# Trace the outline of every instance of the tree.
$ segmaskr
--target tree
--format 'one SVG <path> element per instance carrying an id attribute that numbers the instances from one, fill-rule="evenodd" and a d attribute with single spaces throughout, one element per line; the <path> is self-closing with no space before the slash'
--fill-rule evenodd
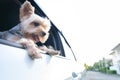
<path id="1" fill-rule="evenodd" d="M 93 67 L 88 65 L 86 63 L 84 64 L 85 70 L 93 70 Z"/>

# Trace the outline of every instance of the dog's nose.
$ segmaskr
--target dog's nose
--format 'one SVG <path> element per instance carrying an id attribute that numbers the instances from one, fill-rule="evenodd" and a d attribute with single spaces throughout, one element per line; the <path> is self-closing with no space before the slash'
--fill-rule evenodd
<path id="1" fill-rule="evenodd" d="M 44 32 L 42 32 L 42 36 L 45 36 L 47 34 Z"/>

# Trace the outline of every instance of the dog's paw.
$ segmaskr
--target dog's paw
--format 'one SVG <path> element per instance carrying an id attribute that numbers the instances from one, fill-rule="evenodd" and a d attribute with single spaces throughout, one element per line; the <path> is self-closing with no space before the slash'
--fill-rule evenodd
<path id="1" fill-rule="evenodd" d="M 35 47 L 30 47 L 32 48 L 27 48 L 29 56 L 34 60 L 35 59 L 42 58 L 41 53 L 40 55 L 39 49 Z"/>
<path id="2" fill-rule="evenodd" d="M 51 50 L 47 52 L 49 53 L 48 54 L 52 56 L 57 55 L 61 54 L 60 53 L 60 51 L 55 50 Z"/>
<path id="3" fill-rule="evenodd" d="M 47 46 L 42 46 L 40 47 L 39 48 L 39 49 L 44 51 L 50 55 L 52 56 L 57 55 L 59 55 L 61 52 L 57 50 L 53 50 L 55 49 L 51 46 L 45 47 Z"/>
<path id="4" fill-rule="evenodd" d="M 34 59 L 37 58 L 35 59 L 41 58 L 42 58 L 42 57 L 39 50 L 36 45 L 33 41 L 29 39 L 24 39 L 24 38 L 20 40 L 19 43 L 20 43 L 24 46 L 25 46 L 28 52 L 29 56 L 33 59 Z"/>

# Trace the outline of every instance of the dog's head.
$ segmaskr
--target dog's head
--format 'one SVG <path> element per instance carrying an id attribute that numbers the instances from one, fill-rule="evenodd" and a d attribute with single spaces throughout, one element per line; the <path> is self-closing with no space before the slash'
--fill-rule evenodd
<path id="1" fill-rule="evenodd" d="M 24 37 L 27 38 L 32 39 L 35 43 L 41 41 L 39 42 L 43 43 L 48 39 L 49 35 L 49 31 L 51 26 L 50 21 L 46 18 L 41 17 L 34 13 L 34 8 L 31 4 L 31 3 L 27 1 L 25 2 L 24 3 L 21 7 L 20 10 L 20 18 L 21 24 L 20 22 L 21 30 L 22 32 Z"/>

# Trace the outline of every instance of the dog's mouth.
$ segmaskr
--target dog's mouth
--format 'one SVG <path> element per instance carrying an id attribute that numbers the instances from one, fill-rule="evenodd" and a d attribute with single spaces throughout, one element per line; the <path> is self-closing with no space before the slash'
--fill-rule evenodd
<path id="1" fill-rule="evenodd" d="M 39 36 L 35 34 L 32 34 L 32 37 L 33 39 L 36 43 L 40 41 Z"/>

